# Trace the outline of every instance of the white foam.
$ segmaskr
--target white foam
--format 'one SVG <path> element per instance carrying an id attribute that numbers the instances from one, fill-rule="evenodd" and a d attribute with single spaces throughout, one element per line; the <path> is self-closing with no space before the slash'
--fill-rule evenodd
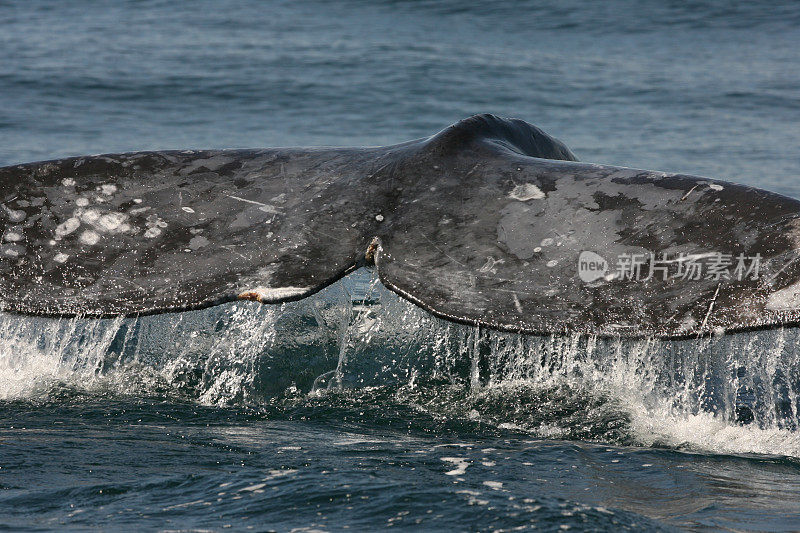
<path id="1" fill-rule="evenodd" d="M 380 305 L 353 306 L 350 294 L 333 285 L 321 295 L 290 304 L 261 306 L 243 302 L 202 311 L 111 321 L 38 319 L 0 314 L 0 399 L 36 397 L 59 381 L 80 388 L 105 387 L 117 392 L 163 390 L 185 386 L 186 373 L 203 372 L 193 398 L 201 404 L 216 405 L 250 401 L 259 378 L 259 363 L 284 354 L 278 342 L 282 333 L 292 347 L 320 341 L 337 343 L 338 357 L 319 379 L 315 392 L 349 384 L 356 388 L 370 385 L 360 378 L 412 376 L 397 397 L 441 417 L 461 417 L 529 433 L 539 438 L 574 438 L 575 429 L 602 427 L 610 420 L 626 421 L 618 429 L 628 442 L 718 453 L 800 456 L 800 433 L 786 428 L 799 425 L 800 385 L 794 381 L 758 390 L 757 384 L 772 384 L 799 373 L 800 333 L 777 331 L 687 341 L 633 340 L 606 340 L 571 336 L 525 337 L 442 322 L 377 285 Z M 424 392 L 435 397 L 429 404 L 414 395 L 416 373 L 434 373 L 446 377 L 452 368 L 467 386 L 469 395 L 448 396 L 450 388 Z M 737 424 L 735 406 L 742 403 L 740 391 L 756 390 L 757 400 L 749 402 L 755 422 L 743 425 Z M 276 299 L 301 295 L 306 287 L 259 288 L 262 298 Z M 460 476 L 469 471 L 464 458 L 453 456 L 441 460 L 454 466 L 445 472 Z M 304 320 L 287 320 L 285 312 L 304 309 Z M 447 444 L 453 454 L 465 444 Z M 362 374 L 347 375 L 355 368 L 365 369 Z M 577 401 L 580 409 L 565 415 Z M 414 357 L 427 357 L 414 367 Z M 323 311 L 325 302 L 339 302 Z M 483 410 L 493 404 L 496 414 Z"/>
<path id="2" fill-rule="evenodd" d="M 762 429 L 752 424 L 738 425 L 711 413 L 703 412 L 694 414 L 671 410 L 667 408 L 648 408 L 640 404 L 627 404 L 631 416 L 631 431 L 639 443 L 646 446 L 658 445 L 700 451 L 728 454 L 761 454 L 800 457 L 800 433 L 776 427 Z"/>
<path id="3" fill-rule="evenodd" d="M 458 457 L 442 457 L 441 460 L 445 462 L 448 462 L 453 464 L 455 468 L 449 471 L 445 472 L 445 475 L 452 476 L 460 476 L 465 474 L 467 469 L 470 465 L 470 461 L 468 458 Z"/>
<path id="4" fill-rule="evenodd" d="M 686 341 L 665 341 L 654 339 L 604 341 L 567 336 L 538 340 L 492 333 L 488 335 L 508 340 L 494 343 L 488 384 L 478 389 L 476 398 L 484 405 L 520 406 L 505 410 L 508 418 L 495 420 L 499 427 L 530 432 L 540 438 L 570 438 L 576 424 L 604 426 L 604 420 L 621 418 L 629 421 L 624 431 L 639 445 L 660 446 L 723 454 L 759 454 L 800 457 L 800 432 L 787 429 L 800 424 L 800 384 L 793 380 L 786 382 L 786 376 L 796 376 L 800 359 L 800 332 L 779 330 Z M 583 412 L 564 417 L 560 397 L 607 398 Z M 550 416 L 547 405 L 521 406 L 532 397 L 546 397 L 554 407 Z M 749 411 L 753 422 L 736 422 L 741 408 Z M 758 383 L 783 384 L 759 390 Z M 530 421 L 526 415 L 529 409 L 532 413 Z"/>

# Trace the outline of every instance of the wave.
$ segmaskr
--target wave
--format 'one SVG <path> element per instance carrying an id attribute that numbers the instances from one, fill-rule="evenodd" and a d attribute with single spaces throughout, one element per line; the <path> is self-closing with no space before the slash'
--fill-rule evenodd
<path id="1" fill-rule="evenodd" d="M 115 396 L 155 396 L 213 406 L 263 406 L 289 402 L 311 406 L 349 404 L 379 412 L 389 402 L 403 406 L 408 417 L 414 414 L 524 432 L 541 438 L 580 439 L 728 454 L 761 454 L 800 457 L 800 365 L 798 359 L 799 334 L 796 328 L 680 341 L 607 339 L 567 335 L 543 337 L 517 335 L 450 323 L 436 318 L 389 292 L 368 272 L 362 269 L 305 301 L 269 306 L 252 303 L 237 303 L 201 311 L 114 320 L 53 319 L 0 315 L 0 402 L 53 402 L 67 390 Z"/>

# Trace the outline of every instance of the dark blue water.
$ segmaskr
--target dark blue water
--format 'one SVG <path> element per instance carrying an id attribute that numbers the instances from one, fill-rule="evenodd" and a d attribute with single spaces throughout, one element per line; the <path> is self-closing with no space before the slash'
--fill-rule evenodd
<path id="1" fill-rule="evenodd" d="M 374 286 L 376 304 L 354 306 L 352 279 L 308 301 L 281 307 L 248 304 L 138 320 L 76 321 L 0 316 L 0 530 L 375 530 L 390 527 L 445 530 L 717 530 L 800 530 L 800 336 L 794 330 L 672 343 L 645 340 L 625 343 L 576 338 L 528 339 L 446 324 Z M 463 1 L 223 2 L 0 2 L 0 165 L 74 155 L 142 149 L 387 144 L 425 136 L 478 111 L 522 118 L 563 139 L 582 160 L 711 176 L 800 196 L 800 6 L 792 2 L 513 2 L 489 4 Z"/>

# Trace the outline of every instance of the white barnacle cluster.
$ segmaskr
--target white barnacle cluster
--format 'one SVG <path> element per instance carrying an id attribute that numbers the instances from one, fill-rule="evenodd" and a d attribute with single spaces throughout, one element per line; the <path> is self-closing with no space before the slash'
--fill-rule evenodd
<path id="1" fill-rule="evenodd" d="M 13 245 L 11 246 L 5 245 L 2 246 L 3 254 L 9 257 L 19 257 L 23 252 L 20 251 L 21 247 Z"/>
<path id="2" fill-rule="evenodd" d="M 152 214 L 147 217 L 146 222 L 146 229 L 144 235 L 145 238 L 153 238 L 157 237 L 162 234 L 163 229 L 167 227 L 167 223 L 157 215 Z"/>
<path id="3" fill-rule="evenodd" d="M 55 240 L 59 240 L 68 235 L 72 233 L 79 228 L 81 222 L 79 218 L 74 216 L 59 224 L 55 229 Z"/>
<path id="4" fill-rule="evenodd" d="M 107 204 L 118 190 L 118 186 L 111 184 L 103 184 L 95 188 L 95 194 L 90 193 L 79 196 L 75 201 L 75 207 L 70 217 L 58 224 L 55 229 L 53 239 L 49 241 L 50 246 L 54 246 L 66 237 L 75 234 L 79 243 L 85 246 L 93 246 L 99 243 L 104 236 L 112 236 L 122 234 L 129 234 L 134 235 L 142 231 L 131 223 L 130 214 L 111 210 L 101 204 Z M 59 252 L 54 255 L 53 260 L 58 263 L 65 263 L 69 257 L 67 253 Z M 74 179 L 68 178 L 62 181 L 63 187 L 74 188 L 76 184 Z"/>
<path id="5" fill-rule="evenodd" d="M 17 228 L 10 228 L 3 236 L 3 240 L 10 242 L 20 242 L 23 238 L 21 231 L 17 230 Z"/>
<path id="6" fill-rule="evenodd" d="M 131 226 L 127 223 L 128 219 L 128 215 L 118 212 L 113 212 L 100 215 L 95 222 L 95 226 L 101 231 L 107 233 L 124 233 L 131 230 Z"/>
<path id="7" fill-rule="evenodd" d="M 0 246 L 3 255 L 10 257 L 17 257 L 25 253 L 25 248 L 20 244 L 24 237 L 23 230 L 19 227 L 11 227 L 13 228 L 8 228 L 2 236 L 2 242 Z"/>
<path id="8" fill-rule="evenodd" d="M 14 209 L 3 204 L 2 207 L 8 220 L 18 225 L 7 228 L 0 238 L 0 254 L 13 258 L 18 257 L 24 254 L 26 250 L 22 243 L 25 239 L 24 227 L 31 222 L 26 223 L 27 213 L 23 210 Z M 25 206 L 30 205 L 30 202 L 24 202 Z"/>
<path id="9" fill-rule="evenodd" d="M 80 229 L 79 242 L 86 245 L 96 245 L 102 236 L 107 234 L 111 235 L 134 232 L 134 228 L 128 223 L 129 218 L 127 214 L 118 212 L 103 212 L 95 208 L 80 207 L 80 205 L 88 205 L 80 202 L 79 207 L 73 211 L 72 216 L 57 226 L 55 230 L 55 241 L 58 241 Z"/>
<path id="10" fill-rule="evenodd" d="M 115 184 L 103 184 L 95 188 L 96 192 L 92 199 L 95 203 L 100 204 L 106 203 L 110 201 L 113 197 L 113 195 L 117 192 L 118 188 Z M 89 200 L 85 198 L 81 201 L 84 202 L 88 205 Z"/>

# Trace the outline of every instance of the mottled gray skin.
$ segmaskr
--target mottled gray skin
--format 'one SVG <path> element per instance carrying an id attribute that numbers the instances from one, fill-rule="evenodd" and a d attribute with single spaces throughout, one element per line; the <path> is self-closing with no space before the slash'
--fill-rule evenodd
<path id="1" fill-rule="evenodd" d="M 241 298 L 271 303 L 303 298 L 372 260 L 384 285 L 437 315 L 460 322 L 538 334 L 573 332 L 603 335 L 675 337 L 782 325 L 798 321 L 800 266 L 795 260 L 800 242 L 800 202 L 765 191 L 697 177 L 580 163 L 563 144 L 524 122 L 478 114 L 429 138 L 388 147 L 145 152 L 84 157 L 1 168 L 0 304 L 5 311 L 56 316 L 138 315 L 203 307 Z M 715 253 L 762 255 L 761 274 L 758 280 L 604 279 L 585 284 L 578 276 L 578 254 L 588 249 L 609 260 L 630 253 Z M 779 312 L 764 308 L 777 294 Z"/>

